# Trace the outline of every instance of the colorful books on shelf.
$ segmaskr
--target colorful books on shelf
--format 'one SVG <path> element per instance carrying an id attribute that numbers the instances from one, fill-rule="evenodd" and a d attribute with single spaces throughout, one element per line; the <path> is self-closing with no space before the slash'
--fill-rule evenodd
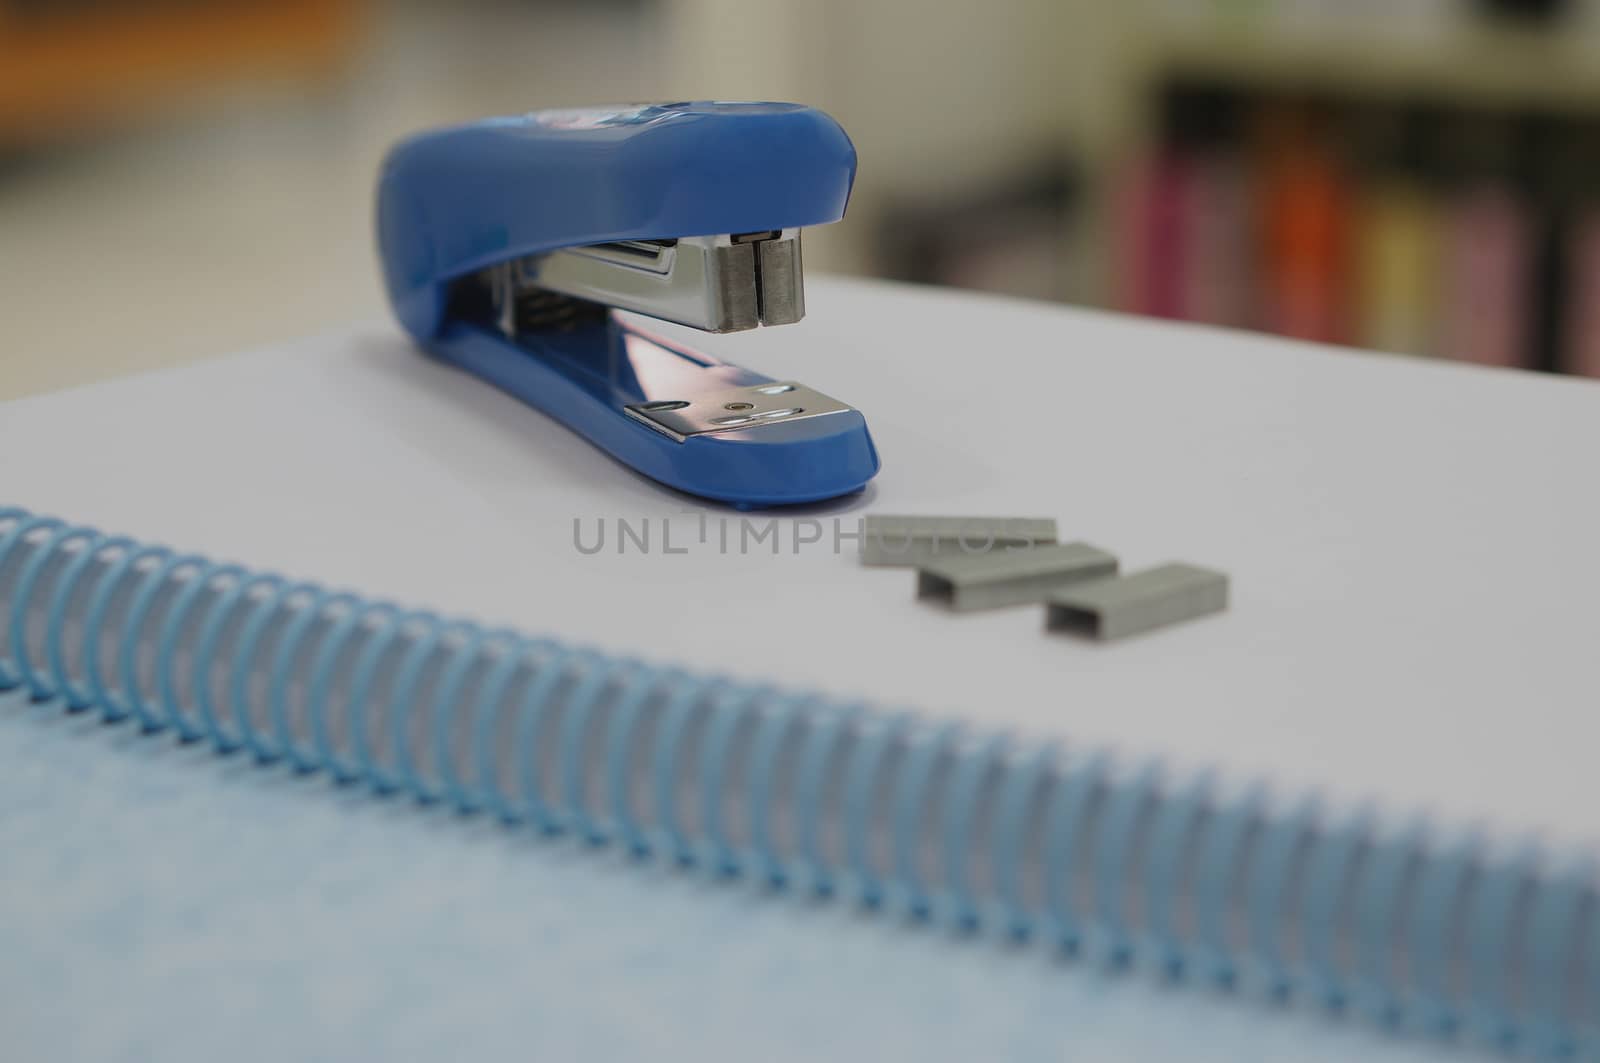
<path id="1" fill-rule="evenodd" d="M 1483 364 L 1597 375 L 1591 324 L 1594 285 L 1593 220 L 1600 212 L 1600 160 L 1591 142 L 1594 122 L 1572 117 L 1473 110 L 1424 100 L 1360 101 L 1183 79 L 1162 94 L 1155 142 L 1128 166 L 1116 216 L 1117 302 L 1125 310 L 1176 319 L 1255 328 L 1287 336 Z"/>

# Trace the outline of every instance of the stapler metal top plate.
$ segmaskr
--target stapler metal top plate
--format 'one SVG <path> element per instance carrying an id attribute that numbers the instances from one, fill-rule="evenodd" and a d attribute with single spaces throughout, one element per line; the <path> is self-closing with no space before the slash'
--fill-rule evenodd
<path id="1" fill-rule="evenodd" d="M 378 188 L 377 237 L 388 294 L 399 321 L 429 353 L 482 377 L 570 427 L 627 465 L 673 488 L 746 507 L 819 501 L 860 490 L 880 467 L 862 414 L 796 381 L 778 380 L 708 357 L 621 320 L 613 311 L 626 310 L 716 333 L 798 322 L 805 312 L 800 229 L 842 218 L 854 176 L 855 150 L 839 125 L 821 111 L 793 104 L 677 103 L 532 113 L 424 133 L 397 144 L 384 162 Z"/>

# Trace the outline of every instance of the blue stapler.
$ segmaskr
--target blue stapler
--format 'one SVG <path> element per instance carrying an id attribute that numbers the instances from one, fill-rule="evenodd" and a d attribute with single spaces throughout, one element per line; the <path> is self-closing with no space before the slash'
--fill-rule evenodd
<path id="1" fill-rule="evenodd" d="M 796 381 L 773 379 L 687 349 L 618 318 L 616 308 L 720 333 L 797 322 L 804 312 L 799 229 L 842 218 L 853 181 L 856 152 L 840 126 L 821 111 L 793 104 L 714 102 L 548 111 L 483 121 L 421 134 L 396 145 L 382 164 L 376 226 L 387 290 L 400 323 L 431 353 L 492 383 L 561 422 L 635 470 L 679 490 L 748 508 L 818 501 L 857 491 L 877 472 L 880 462 L 861 413 Z"/>

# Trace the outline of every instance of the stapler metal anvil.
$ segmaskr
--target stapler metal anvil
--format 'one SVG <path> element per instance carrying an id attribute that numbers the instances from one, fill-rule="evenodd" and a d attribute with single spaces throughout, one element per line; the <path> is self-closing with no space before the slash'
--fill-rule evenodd
<path id="1" fill-rule="evenodd" d="M 842 218 L 854 176 L 855 150 L 838 123 L 816 109 L 790 104 L 717 102 L 538 112 L 424 133 L 396 145 L 383 164 L 377 202 L 378 239 L 388 293 L 400 322 L 428 352 L 489 381 L 561 422 L 634 469 L 673 488 L 746 507 L 811 502 L 858 491 L 879 470 L 876 452 L 861 413 L 796 381 L 772 379 L 679 346 L 616 316 L 621 309 L 718 333 L 796 322 L 805 314 L 799 230 Z"/>

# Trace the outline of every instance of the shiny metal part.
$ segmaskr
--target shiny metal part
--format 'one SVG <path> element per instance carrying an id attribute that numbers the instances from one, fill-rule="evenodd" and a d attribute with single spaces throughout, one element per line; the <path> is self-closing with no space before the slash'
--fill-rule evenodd
<path id="1" fill-rule="evenodd" d="M 1033 545 L 1025 547 L 993 547 L 983 552 L 945 558 L 925 564 L 918 570 L 917 597 L 962 612 L 1046 601 L 1053 593 L 1078 583 L 1115 576 L 1119 566 L 1118 558 L 1106 551 L 1081 541 L 1067 544 Z"/>
<path id="2" fill-rule="evenodd" d="M 1046 630 L 1071 632 L 1102 640 L 1120 639 L 1227 609 L 1230 583 L 1225 573 L 1183 563 L 1171 563 L 1129 575 L 1073 585 L 1052 595 L 1046 602 Z"/>
<path id="3" fill-rule="evenodd" d="M 797 230 L 790 230 L 792 237 L 780 235 L 755 243 L 758 292 L 761 324 L 766 325 L 794 324 L 803 318 L 805 311 L 800 238 Z"/>
<path id="4" fill-rule="evenodd" d="M 959 517 L 887 515 L 869 515 L 864 520 L 860 547 L 862 564 L 874 566 L 920 567 L 943 558 L 967 557 L 1000 549 L 1015 552 L 1057 543 L 1057 524 L 1052 518 Z"/>
<path id="5" fill-rule="evenodd" d="M 502 328 L 515 335 L 518 317 L 512 305 L 536 292 L 554 293 L 672 321 L 711 332 L 730 332 L 751 329 L 763 324 L 788 324 L 800 320 L 804 312 L 799 229 L 755 233 L 688 237 L 659 241 L 630 241 L 571 247 L 511 261 L 499 266 L 491 284 Z"/>
<path id="6" fill-rule="evenodd" d="M 851 411 L 851 407 L 805 386 L 792 382 L 773 382 L 764 384 L 708 392 L 685 399 L 652 401 L 623 407 L 627 415 L 681 443 L 691 436 L 759 427 Z"/>

